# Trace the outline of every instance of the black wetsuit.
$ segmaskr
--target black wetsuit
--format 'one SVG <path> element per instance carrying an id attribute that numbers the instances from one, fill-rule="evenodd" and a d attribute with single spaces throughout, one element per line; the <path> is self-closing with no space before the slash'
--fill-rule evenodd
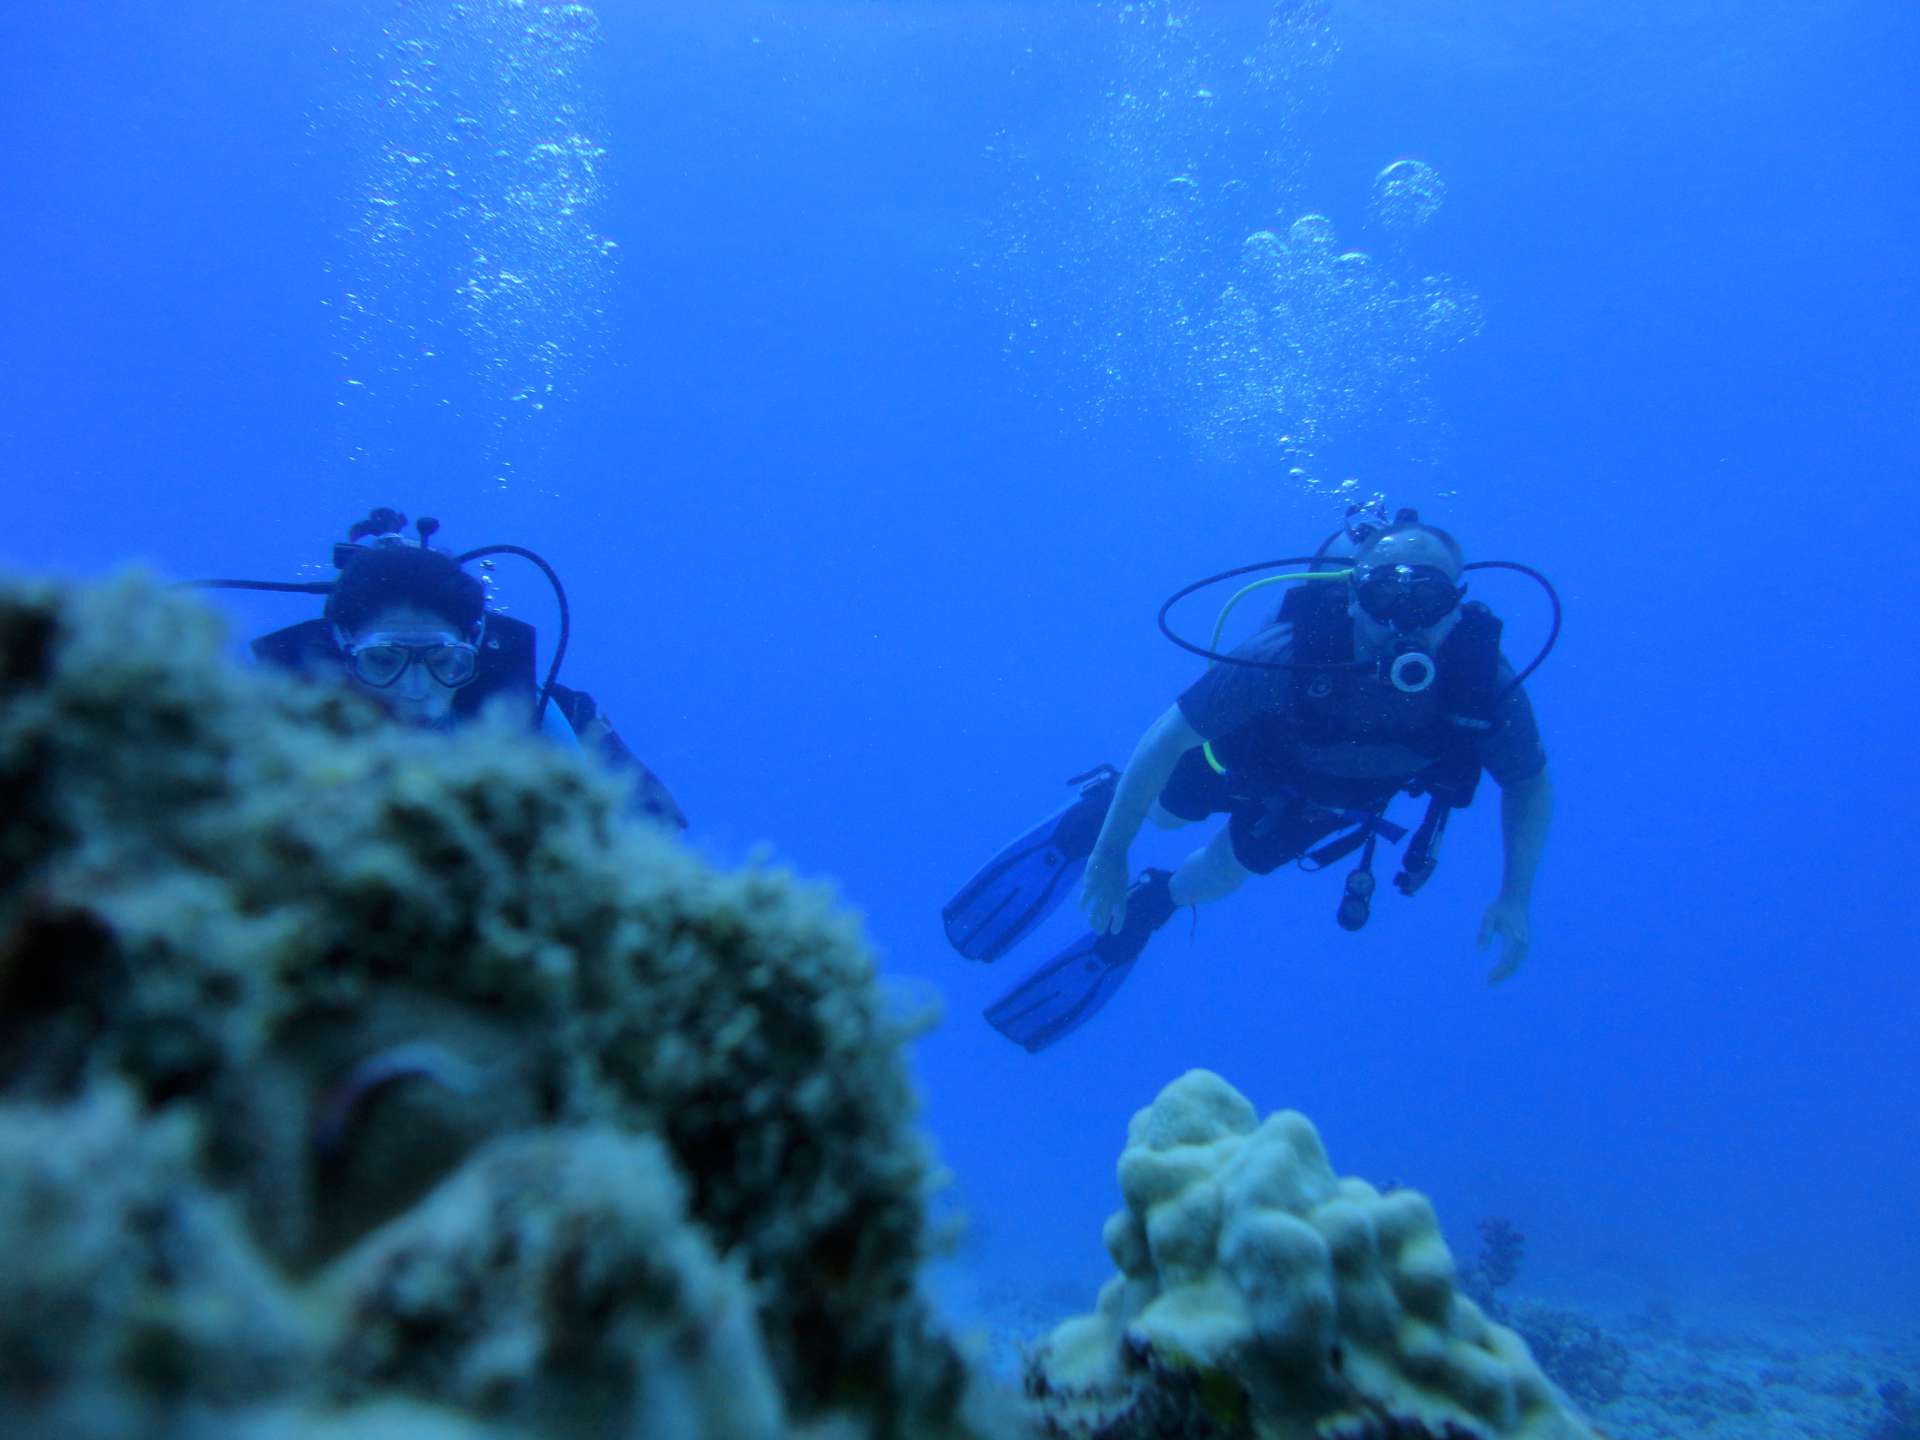
<path id="1" fill-rule="evenodd" d="M 1235 856 L 1249 871 L 1262 875 L 1300 857 L 1324 837 L 1351 826 L 1353 812 L 1375 813 L 1437 761 L 1458 732 L 1449 719 L 1443 683 L 1412 696 L 1398 692 L 1371 668 L 1300 672 L 1218 663 L 1179 697 L 1179 708 L 1192 728 L 1209 741 L 1226 774 L 1216 773 L 1198 748 L 1183 757 L 1159 798 L 1164 809 L 1186 820 L 1227 813 Z M 1490 728 L 1471 733 L 1474 758 L 1504 788 L 1536 777 L 1548 763 L 1525 689 L 1516 686 L 1498 702 Z M 1243 658 L 1284 663 L 1292 659 L 1291 626 L 1275 623 L 1230 653 Z M 1498 673 L 1502 688 L 1514 672 L 1502 659 Z"/>

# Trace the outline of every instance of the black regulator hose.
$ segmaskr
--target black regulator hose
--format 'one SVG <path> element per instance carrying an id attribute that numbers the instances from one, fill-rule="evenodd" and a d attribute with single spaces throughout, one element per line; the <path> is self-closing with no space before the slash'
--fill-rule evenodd
<path id="1" fill-rule="evenodd" d="M 1181 601 L 1222 581 L 1290 565 L 1315 566 L 1326 563 L 1325 547 L 1338 537 L 1336 532 L 1313 556 L 1287 557 L 1231 568 L 1184 586 L 1169 597 L 1158 610 L 1157 623 L 1162 634 L 1177 647 L 1213 662 L 1258 669 L 1289 671 L 1358 668 L 1362 662 L 1329 662 L 1315 663 L 1254 660 L 1205 647 L 1183 637 L 1170 626 L 1169 613 Z M 1522 563 L 1501 560 L 1475 561 L 1462 567 L 1463 573 L 1479 570 L 1502 569 L 1520 573 L 1535 582 L 1546 593 L 1553 614 L 1547 639 L 1535 656 L 1502 691 L 1502 700 L 1539 669 L 1556 645 L 1562 629 L 1563 605 L 1553 584 L 1538 570 Z"/>
<path id="2" fill-rule="evenodd" d="M 555 593 L 559 611 L 560 625 L 553 656 L 546 678 L 541 688 L 534 715 L 534 729 L 543 729 L 545 713 L 570 642 L 570 609 L 564 587 L 553 567 L 532 549 L 516 545 L 502 544 L 477 548 L 455 557 L 456 564 L 464 567 L 469 562 L 493 555 L 506 554 L 523 558 L 537 566 L 548 580 Z"/>
<path id="3" fill-rule="evenodd" d="M 1231 568 L 1183 587 L 1168 598 L 1159 609 L 1157 621 L 1161 633 L 1179 648 L 1212 661 L 1252 668 L 1286 670 L 1346 668 L 1345 663 L 1325 664 L 1255 661 L 1217 651 L 1188 640 L 1174 631 L 1168 618 L 1172 608 L 1185 598 L 1226 580 L 1290 565 L 1316 565 L 1323 562 L 1323 555 L 1287 557 Z"/>
<path id="4" fill-rule="evenodd" d="M 334 581 L 290 582 L 238 579 L 196 579 L 177 582 L 173 588 L 205 588 L 324 595 L 330 594 L 334 588 Z"/>

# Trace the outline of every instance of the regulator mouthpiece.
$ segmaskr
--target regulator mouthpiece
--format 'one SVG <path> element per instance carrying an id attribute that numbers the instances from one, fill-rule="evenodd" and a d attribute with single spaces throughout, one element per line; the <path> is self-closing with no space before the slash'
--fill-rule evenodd
<path id="1" fill-rule="evenodd" d="M 1438 668 L 1431 656 L 1420 650 L 1410 650 L 1398 655 L 1391 663 L 1388 670 L 1388 680 L 1399 693 L 1411 695 L 1423 693 L 1433 685 Z"/>

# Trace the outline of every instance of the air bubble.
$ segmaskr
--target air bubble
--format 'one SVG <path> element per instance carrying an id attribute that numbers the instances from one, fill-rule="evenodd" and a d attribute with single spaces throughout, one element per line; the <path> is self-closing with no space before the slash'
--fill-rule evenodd
<path id="1" fill-rule="evenodd" d="M 601 103 L 583 82 L 582 66 L 598 37 L 599 23 L 590 4 L 526 0 L 441 1 L 392 7 L 370 67 L 367 93 L 345 97 L 340 127 L 362 146 L 359 215 L 349 234 L 353 251 L 340 268 L 351 289 L 338 309 L 343 346 L 355 370 L 388 405 L 448 406 L 441 386 L 458 382 L 445 341 L 456 335 L 490 412 L 492 460 L 520 418 L 566 397 L 586 358 L 603 350 L 613 242 L 599 232 L 604 148 L 594 137 Z"/>
<path id="2" fill-rule="evenodd" d="M 1335 230 L 1332 222 L 1327 216 L 1317 213 L 1310 213 L 1295 219 L 1289 227 L 1288 238 L 1295 246 L 1304 249 L 1330 249 L 1335 241 Z"/>
<path id="3" fill-rule="evenodd" d="M 1263 38 L 1249 43 L 1214 12 L 1186 0 L 1116 0 L 1115 68 L 1100 79 L 1101 109 L 1070 165 L 1011 140 L 994 145 L 1012 196 L 974 270 L 1005 277 L 1001 302 L 1011 359 L 1081 367 L 1090 385 L 1064 399 L 1097 415 L 1112 413 L 1145 396 L 1179 408 L 1178 422 L 1205 455 L 1260 464 L 1272 481 L 1324 498 L 1332 495 L 1343 467 L 1331 456 L 1390 426 L 1410 456 L 1424 456 L 1430 437 L 1430 362 L 1477 326 L 1477 300 L 1449 280 L 1423 277 L 1407 231 L 1430 215 L 1442 188 L 1428 166 L 1415 161 L 1355 175 L 1363 201 L 1371 178 L 1389 217 L 1314 210 L 1300 184 L 1311 147 L 1298 128 L 1336 44 L 1325 24 L 1334 0 L 1265 0 Z"/>
<path id="4" fill-rule="evenodd" d="M 1444 200 L 1445 186 L 1434 168 L 1420 160 L 1402 159 L 1389 164 L 1376 175 L 1372 188 L 1371 204 L 1374 217 L 1386 230 L 1409 231 L 1423 226 L 1433 218 Z"/>
<path id="5" fill-rule="evenodd" d="M 1265 268 L 1282 263 L 1287 255 L 1287 248 L 1278 235 L 1268 229 L 1251 233 L 1242 244 L 1242 259 L 1250 265 Z"/>

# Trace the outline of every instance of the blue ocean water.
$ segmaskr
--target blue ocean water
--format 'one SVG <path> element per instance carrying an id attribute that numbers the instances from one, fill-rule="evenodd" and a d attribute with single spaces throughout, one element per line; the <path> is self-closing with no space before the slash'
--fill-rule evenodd
<path id="1" fill-rule="evenodd" d="M 1682 1305 L 1722 1300 L 1910 1319 L 1920 1290 L 1920 972 L 1915 972 L 1910 511 L 1916 440 L 1916 9 L 1906 0 L 1781 4 L 1358 0 L 552 6 L 486 0 L 161 7 L 103 0 L 0 14 L 9 224 L 0 230 L 0 433 L 9 567 L 93 574 L 139 559 L 170 575 L 312 578 L 348 524 L 377 504 L 440 517 L 456 544 L 531 544 L 561 569 L 574 604 L 570 681 L 593 691 L 694 817 L 693 843 L 729 861 L 756 847 L 840 887 L 905 992 L 937 986 L 949 1013 L 916 1054 L 929 1120 L 973 1227 L 950 1274 L 957 1304 L 1021 1284 L 1083 1307 L 1106 1268 L 1099 1238 L 1128 1115 L 1188 1066 L 1217 1069 L 1262 1107 L 1306 1110 L 1342 1171 L 1426 1189 L 1465 1249 L 1480 1217 L 1509 1216 L 1527 1232 L 1529 1278 L 1571 1292 Z M 1058 1049 L 1030 1058 L 983 1025 L 979 1009 L 1077 924 L 1064 914 L 1021 955 L 988 970 L 947 951 L 940 902 L 998 844 L 1065 798 L 1064 777 L 1126 753 L 1197 669 L 1153 627 L 1160 599 L 1200 574 L 1316 545 L 1351 496 L 1377 493 L 1554 578 L 1568 612 L 1560 647 L 1532 684 L 1560 800 L 1522 975 L 1491 990 L 1472 940 L 1499 873 L 1493 796 L 1457 819 L 1436 881 L 1352 937 L 1332 925 L 1336 880 L 1285 872 L 1166 930 L 1109 1011 Z M 1545 610 L 1524 582 L 1485 581 L 1519 657 L 1543 638 Z M 551 625 L 538 577 L 503 569 L 497 593 L 514 614 Z M 241 634 L 305 616 L 298 600 L 230 601 Z M 1148 836 L 1135 859 L 1177 860 L 1192 840 Z M 1417 194 L 1376 182 L 1407 158 Z"/>

